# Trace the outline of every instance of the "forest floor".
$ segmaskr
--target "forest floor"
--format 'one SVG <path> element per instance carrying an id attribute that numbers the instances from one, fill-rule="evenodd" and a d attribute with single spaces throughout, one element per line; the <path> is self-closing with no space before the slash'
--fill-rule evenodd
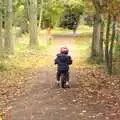
<path id="1" fill-rule="evenodd" d="M 36 68 L 34 63 L 33 65 L 33 69 L 27 68 L 20 70 L 15 70 L 9 74 L 7 78 L 3 73 L 0 74 L 0 78 L 5 79 L 8 83 L 7 79 L 17 79 L 15 82 L 3 89 L 3 83 L 1 83 L 0 88 L 3 91 L 0 91 L 0 100 L 1 100 L 0 104 L 1 108 L 4 108 L 5 120 L 119 120 L 120 118 L 120 76 L 118 75 L 109 76 L 105 74 L 103 68 L 98 66 L 93 66 L 86 63 L 85 60 L 87 59 L 89 52 L 89 48 L 88 44 L 89 40 L 87 42 L 81 37 L 80 41 L 75 42 L 74 36 L 59 36 L 55 35 L 53 39 L 51 47 L 49 47 L 47 52 L 41 56 L 40 61 L 34 53 L 32 53 L 32 56 L 34 59 L 37 66 Z M 59 49 L 61 45 L 65 45 L 69 47 L 71 55 L 73 59 L 73 64 L 70 70 L 70 79 L 71 87 L 66 89 L 58 88 L 55 83 L 56 79 L 56 67 L 54 64 L 54 60 L 55 56 Z M 19 81 L 19 85 L 17 87 L 15 83 Z M 7 98 L 7 104 L 5 103 Z M 25 81 L 25 84 L 22 82 Z M 23 65 L 24 66 L 25 62 Z"/>

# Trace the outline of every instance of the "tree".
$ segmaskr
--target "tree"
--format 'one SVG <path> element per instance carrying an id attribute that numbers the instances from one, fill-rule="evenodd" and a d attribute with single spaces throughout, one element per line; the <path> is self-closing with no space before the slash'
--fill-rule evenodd
<path id="1" fill-rule="evenodd" d="M 102 14 L 103 10 L 103 4 L 102 0 L 92 0 L 92 2 L 95 8 L 94 22 L 93 29 L 92 45 L 91 58 L 92 59 L 94 59 L 97 63 L 101 63 L 103 60 L 103 35 L 104 27 L 103 12 Z"/>
<path id="2" fill-rule="evenodd" d="M 12 36 L 12 22 L 13 24 L 12 17 L 13 19 L 12 14 L 13 14 L 12 7 L 12 0 L 5 0 L 4 5 L 5 3 L 5 32 L 4 36 L 5 40 L 4 43 L 5 53 L 8 54 L 13 54 L 14 52 L 14 42 Z"/>
<path id="3" fill-rule="evenodd" d="M 29 30 L 29 26 L 28 28 L 29 24 L 28 26 L 29 17 L 29 13 L 30 15 L 29 10 L 29 4 L 28 0 L 25 0 L 23 4 L 24 4 L 23 17 L 22 16 L 21 29 L 22 33 L 26 33 L 27 32 L 28 34 Z"/>
<path id="4" fill-rule="evenodd" d="M 113 16 L 113 20 L 112 31 L 111 41 L 109 51 L 109 59 L 108 72 L 110 74 L 112 74 L 113 70 L 112 71 L 113 65 L 112 66 L 113 62 L 113 51 L 114 43 L 116 32 L 116 16 Z"/>
<path id="5" fill-rule="evenodd" d="M 63 4 L 61 0 L 44 0 L 43 9 L 44 7 L 43 11 L 42 20 L 42 25 L 41 25 L 43 29 L 46 28 L 51 27 L 49 26 L 53 27 L 57 26 L 59 23 L 60 18 L 64 10 L 64 8 Z"/>
<path id="6" fill-rule="evenodd" d="M 13 6 L 14 20 L 14 25 L 18 27 L 20 27 L 20 32 L 22 33 L 26 33 L 27 32 L 28 34 L 29 30 L 29 27 L 28 22 L 29 24 L 28 20 L 29 22 L 29 0 L 14 0 L 13 2 Z"/>
<path id="7" fill-rule="evenodd" d="M 40 9 L 39 22 L 39 26 L 37 26 L 41 29 L 42 20 L 43 12 L 44 1 L 42 0 L 40 2 Z"/>
<path id="8" fill-rule="evenodd" d="M 92 27 L 94 23 L 95 7 L 94 9 L 92 2 L 89 0 L 84 0 L 84 19 L 85 25 L 88 25 Z"/>
<path id="9" fill-rule="evenodd" d="M 64 12 L 61 18 L 60 25 L 60 27 L 67 28 L 73 30 L 75 32 L 79 24 L 80 18 L 80 16 L 83 12 L 83 5 L 79 2 L 80 3 L 76 2 L 78 3 L 75 2 L 74 4 L 73 0 L 71 3 L 65 3 L 64 6 L 65 10 L 64 8 Z"/>
<path id="10" fill-rule="evenodd" d="M 3 20 L 2 7 L 3 3 L 2 5 L 2 1 L 0 1 L 0 56 L 3 50 L 3 40 L 2 27 Z"/>
<path id="11" fill-rule="evenodd" d="M 37 0 L 30 0 L 30 19 L 29 17 L 30 21 L 30 41 L 29 45 L 30 47 L 35 46 L 39 45 L 38 44 L 37 33 Z"/>
<path id="12" fill-rule="evenodd" d="M 120 19 L 119 21 L 120 15 L 118 15 L 117 20 L 116 34 L 116 39 L 115 52 L 116 57 L 120 57 Z"/>
<path id="13" fill-rule="evenodd" d="M 119 14 L 120 10 L 119 7 L 120 9 L 120 1 L 116 0 L 112 1 L 112 0 L 111 1 L 107 0 L 105 4 L 106 4 L 106 9 L 105 7 L 108 16 L 107 17 L 107 28 L 106 33 L 105 48 L 105 57 L 106 69 L 107 73 L 111 75 L 113 71 L 112 69 L 113 67 L 112 63 L 113 65 L 113 52 L 114 42 L 116 34 L 116 20 L 118 19 L 116 19 Z M 111 25 L 112 23 L 112 27 L 111 29 Z"/>
<path id="14" fill-rule="evenodd" d="M 91 26 L 92 28 L 94 21 L 94 16 L 90 15 L 87 15 L 84 17 L 85 25 Z"/>
<path id="15" fill-rule="evenodd" d="M 114 42 L 116 34 L 116 17 L 119 15 L 120 11 L 120 1 L 118 0 L 91 0 L 95 8 L 95 14 L 93 30 L 92 49 L 91 56 L 92 60 L 93 58 L 99 62 L 101 62 L 102 61 L 104 57 L 103 56 L 103 40 L 105 43 L 105 51 L 104 56 L 105 54 L 106 71 L 110 74 L 112 74 L 112 70 L 113 64 L 112 66 L 113 58 L 113 54 Z M 107 20 L 106 32 L 104 28 Z M 106 36 L 105 41 L 104 39 L 104 32 Z M 89 2 L 87 0 L 85 1 Z M 112 24 L 112 28 L 111 26 Z"/>

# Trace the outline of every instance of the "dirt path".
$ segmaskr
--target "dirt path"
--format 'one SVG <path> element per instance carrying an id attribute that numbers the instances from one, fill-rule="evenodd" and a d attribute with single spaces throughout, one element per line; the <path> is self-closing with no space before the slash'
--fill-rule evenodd
<path id="1" fill-rule="evenodd" d="M 32 80 L 27 82 L 26 86 L 27 92 L 23 95 L 19 97 L 18 97 L 16 101 L 10 104 L 12 107 L 11 111 L 7 114 L 12 118 L 8 120 L 117 120 L 119 119 L 114 119 L 114 115 L 112 119 L 109 119 L 108 115 L 111 109 L 112 108 L 106 108 L 106 106 L 102 103 L 98 101 L 99 97 L 96 91 L 91 91 L 84 88 L 83 89 L 82 83 L 83 79 L 88 80 L 89 78 L 87 70 L 79 69 L 74 66 L 71 69 L 71 88 L 69 89 L 65 89 L 57 88 L 55 85 L 55 66 L 52 65 L 52 61 L 55 54 L 58 50 L 59 47 L 64 44 L 71 48 L 71 54 L 73 55 L 73 59 L 78 57 L 77 56 L 74 50 L 75 46 L 73 38 L 68 38 L 64 39 L 56 38 L 54 45 L 55 47 L 50 48 L 48 55 L 49 59 L 51 59 L 51 65 L 41 70 L 36 70 L 32 76 Z M 79 71 L 79 76 L 78 74 Z"/>

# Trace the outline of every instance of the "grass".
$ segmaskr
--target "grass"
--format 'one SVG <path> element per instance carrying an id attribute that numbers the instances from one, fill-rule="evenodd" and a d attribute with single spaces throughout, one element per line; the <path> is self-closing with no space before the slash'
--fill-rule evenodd
<path id="1" fill-rule="evenodd" d="M 17 40 L 16 44 L 15 51 L 16 54 L 25 53 L 33 51 L 37 52 L 41 52 L 42 53 L 45 49 L 46 51 L 46 48 L 50 46 L 46 45 L 48 46 L 41 46 L 43 45 L 36 46 L 31 49 L 30 47 L 29 49 L 29 43 L 28 36 L 24 36 L 18 39 Z"/>
<path id="2" fill-rule="evenodd" d="M 23 69 L 40 67 L 44 67 L 46 63 L 47 57 L 46 59 L 46 54 L 45 54 L 49 48 L 52 44 L 45 46 L 40 46 L 42 45 L 32 48 L 34 49 L 29 49 L 29 39 L 28 35 L 24 35 L 22 36 L 17 38 L 16 41 L 15 54 L 14 56 L 10 56 L 6 59 L 1 59 L 0 68 L 0 70 L 4 71 L 8 70 L 9 71 L 17 69 Z M 92 28 L 91 28 L 87 26 L 83 26 L 83 25 L 78 28 L 78 32 L 80 32 L 80 37 L 77 38 L 75 42 L 76 44 L 76 48 L 75 46 L 76 52 L 78 52 L 78 57 L 79 55 L 81 59 L 86 59 L 89 53 L 91 34 Z M 72 31 L 65 29 L 66 30 L 59 28 L 55 28 L 52 33 L 54 34 L 58 34 L 71 33 Z M 44 30 L 45 31 L 41 31 L 39 38 L 43 44 L 48 38 L 46 35 L 46 31 Z"/>
<path id="3" fill-rule="evenodd" d="M 79 52 L 80 57 L 84 58 L 85 60 L 87 58 L 90 53 L 90 46 L 91 40 L 91 36 L 81 35 L 83 36 L 78 37 L 75 42 L 76 44 L 76 51 Z"/>
<path id="4" fill-rule="evenodd" d="M 88 61 L 91 51 L 91 48 L 92 34 L 90 29 L 88 33 L 88 31 L 85 33 L 80 32 L 82 33 L 79 35 L 80 36 L 76 38 L 75 43 L 76 45 L 75 50 L 77 54 L 76 56 L 78 56 L 78 60 L 76 60 L 76 65 L 73 67 L 78 66 L 79 69 L 79 66 L 85 68 L 89 68 L 87 67 L 92 68 L 96 68 L 101 66 L 95 63 L 96 62 L 92 63 Z"/>
<path id="5" fill-rule="evenodd" d="M 77 30 L 76 32 L 80 34 L 82 34 L 85 33 L 83 34 L 90 33 L 92 32 L 92 27 L 91 27 L 84 25 L 80 25 Z M 73 33 L 73 31 L 72 30 L 60 28 L 57 27 L 52 30 L 52 34 L 62 34 L 69 33 Z M 43 32 L 44 32 L 44 31 L 43 30 Z"/>
<path id="6" fill-rule="evenodd" d="M 45 63 L 44 59 L 42 58 L 46 55 L 45 54 L 47 51 L 50 45 L 44 46 L 38 46 L 31 48 L 29 48 L 29 44 L 28 44 L 29 42 L 27 38 L 27 36 L 23 36 L 17 39 L 16 40 L 15 54 L 13 55 L 2 57 L 0 59 L 0 71 L 6 71 L 8 72 L 13 70 L 13 71 L 17 69 L 19 70 L 22 69 L 26 69 L 30 68 L 31 69 L 36 67 L 39 66 L 39 67 L 44 65 Z"/>

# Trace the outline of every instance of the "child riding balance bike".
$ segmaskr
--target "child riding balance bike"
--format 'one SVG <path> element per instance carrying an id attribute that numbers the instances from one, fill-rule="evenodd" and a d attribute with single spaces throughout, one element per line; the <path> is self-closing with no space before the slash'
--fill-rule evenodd
<path id="1" fill-rule="evenodd" d="M 70 55 L 68 55 L 69 51 L 67 47 L 63 47 L 60 49 L 60 53 L 58 54 L 57 55 L 55 60 L 55 64 L 57 64 L 57 76 L 56 74 L 57 80 L 57 85 L 60 86 L 60 81 L 61 83 L 62 88 L 65 88 L 66 85 L 66 87 L 70 87 L 69 84 L 69 65 L 73 64 L 72 63 L 72 60 Z"/>

